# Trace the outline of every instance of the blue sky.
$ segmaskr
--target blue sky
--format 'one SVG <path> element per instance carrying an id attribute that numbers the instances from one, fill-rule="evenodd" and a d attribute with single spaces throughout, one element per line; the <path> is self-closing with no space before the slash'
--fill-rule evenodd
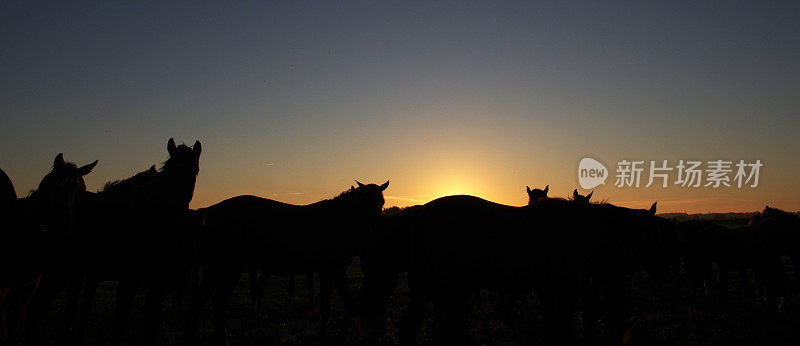
<path id="1" fill-rule="evenodd" d="M 666 211 L 754 210 L 768 203 L 791 210 L 800 209 L 799 156 L 800 84 L 800 2 L 663 3 L 597 2 L 285 2 L 130 2 L 53 3 L 49 2 L 2 2 L 0 8 L 0 164 L 21 192 L 34 188 L 59 152 L 79 163 L 101 160 L 87 182 L 91 190 L 108 180 L 124 178 L 166 159 L 166 142 L 170 137 L 189 143 L 199 138 L 204 148 L 194 207 L 205 206 L 237 194 L 254 194 L 294 203 L 306 203 L 335 195 L 356 180 L 375 182 L 391 179 L 388 204 L 417 203 L 450 193 L 470 193 L 511 205 L 525 202 L 524 185 L 550 185 L 554 194 L 565 195 L 577 186 L 577 161 L 588 155 L 611 165 L 624 158 L 646 160 L 763 160 L 762 185 L 755 189 L 623 189 L 604 186 L 594 195 L 637 207 L 657 199 Z"/>

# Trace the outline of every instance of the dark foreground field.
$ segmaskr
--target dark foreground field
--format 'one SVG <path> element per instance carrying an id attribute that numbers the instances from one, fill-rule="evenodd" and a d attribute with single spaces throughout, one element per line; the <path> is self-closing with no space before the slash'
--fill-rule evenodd
<path id="1" fill-rule="evenodd" d="M 631 277 L 632 311 L 632 343 L 639 345 L 800 345 L 800 312 L 797 295 L 800 285 L 789 274 L 791 296 L 783 310 L 769 313 L 762 311 L 757 303 L 749 312 L 742 305 L 743 298 L 738 273 L 732 273 L 729 291 L 730 310 L 726 312 L 715 294 L 702 299 L 699 309 L 690 319 L 686 283 L 680 283 L 683 293 L 676 294 L 669 284 L 657 285 L 645 274 Z M 230 343 L 234 345 L 319 344 L 319 317 L 309 306 L 304 274 L 296 277 L 296 293 L 287 311 L 286 278 L 272 276 L 265 297 L 265 310 L 256 314 L 249 293 L 246 273 L 234 292 L 229 313 Z M 513 312 L 514 320 L 509 325 L 498 307 L 496 294 L 484 291 L 482 309 L 474 298 L 472 317 L 469 322 L 469 339 L 478 344 L 526 345 L 543 343 L 542 317 L 537 312 L 538 303 L 534 295 L 524 297 L 517 302 Z M 89 326 L 87 338 L 90 344 L 105 345 L 110 338 L 115 300 L 115 284 L 103 284 L 99 288 Z M 176 309 L 174 301 L 170 297 L 165 301 L 160 344 L 182 344 L 184 339 L 184 312 L 189 297 L 183 297 L 181 309 Z M 385 343 L 397 344 L 397 322 L 408 299 L 406 283 L 401 279 L 401 285 L 389 306 L 390 322 L 389 335 Z M 129 330 L 126 339 L 128 344 L 139 344 L 143 341 L 144 305 L 143 289 L 139 291 L 135 302 Z M 64 302 L 63 293 L 42 324 L 41 339 L 45 344 L 53 344 Z M 211 344 L 213 332 L 211 307 L 209 303 L 201 317 L 201 344 Z M 418 340 L 421 344 L 435 344 L 436 320 L 429 316 Z M 331 330 L 338 330 L 343 312 L 342 303 L 334 293 Z M 360 268 L 356 264 L 349 269 L 350 288 L 356 292 L 363 280 Z M 348 343 L 358 343 L 357 331 L 351 327 Z M 580 316 L 575 316 L 575 325 L 578 330 L 581 326 Z M 713 292 L 719 288 L 712 282 L 709 289 Z M 598 334 L 596 342 L 601 343 L 602 337 Z"/>
<path id="2" fill-rule="evenodd" d="M 792 297 L 786 310 L 774 313 L 745 312 L 741 303 L 742 296 L 736 280 L 730 289 L 731 311 L 725 312 L 715 300 L 709 299 L 691 320 L 686 305 L 687 295 L 674 296 L 656 287 L 646 279 L 635 277 L 633 283 L 634 309 L 632 319 L 632 342 L 644 345 L 800 345 L 800 312 L 797 308 L 797 297 Z M 229 316 L 230 340 L 231 345 L 248 344 L 258 345 L 277 344 L 318 344 L 319 318 L 309 310 L 304 276 L 297 276 L 297 289 L 290 308 L 286 311 L 286 278 L 272 277 L 265 299 L 265 311 L 255 315 L 245 275 L 235 291 Z M 537 302 L 534 296 L 525 297 L 518 302 L 514 312 L 516 317 L 512 327 L 503 322 L 502 313 L 495 311 L 496 296 L 484 291 L 484 309 L 474 308 L 469 329 L 470 337 L 477 344 L 493 344 L 524 345 L 541 343 L 541 316 L 536 313 Z M 109 341 L 113 317 L 115 287 L 111 284 L 100 285 L 89 327 L 87 338 L 90 344 L 103 345 Z M 174 303 L 168 299 L 165 303 L 160 344 L 179 344 L 183 342 L 183 316 L 174 309 Z M 128 344 L 141 344 L 143 319 L 143 289 L 137 296 L 127 340 Z M 42 340 L 47 344 L 53 344 L 63 302 L 63 295 L 42 324 Z M 403 284 L 391 303 L 389 312 L 392 323 L 387 343 L 396 343 L 396 322 L 407 299 L 406 288 Z M 210 344 L 212 331 L 210 303 L 202 317 L 201 344 Z M 427 321 L 420 338 L 421 344 L 435 344 L 435 319 L 431 317 Z M 354 266 L 350 271 L 351 288 L 355 289 L 360 286 L 362 279 L 360 269 Z M 336 296 L 333 305 L 333 316 L 342 316 L 342 303 Z M 333 318 L 334 328 L 340 323 L 340 319 Z M 580 328 L 580 317 L 576 316 L 576 328 Z M 349 342 L 356 343 L 355 330 Z M 792 288 L 797 292 L 798 284 L 792 281 Z"/>

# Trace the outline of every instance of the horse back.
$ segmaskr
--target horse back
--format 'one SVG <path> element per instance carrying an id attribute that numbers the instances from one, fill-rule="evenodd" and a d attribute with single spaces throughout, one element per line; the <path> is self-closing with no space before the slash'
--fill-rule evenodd
<path id="1" fill-rule="evenodd" d="M 420 207 L 412 212 L 417 215 L 411 225 L 411 260 L 419 269 L 443 282 L 455 283 L 464 281 L 489 288 L 498 287 L 509 289 L 529 288 L 544 276 L 550 277 L 559 273 L 575 273 L 574 268 L 584 263 L 579 259 L 585 256 L 585 241 L 575 236 L 584 232 L 575 225 L 585 220 L 562 217 L 561 206 L 545 205 L 538 207 L 515 207 L 502 205 L 471 196 L 452 196 L 438 199 Z"/>
<path id="2" fill-rule="evenodd" d="M 208 258 L 218 261 L 228 261 L 232 263 L 253 262 L 268 264 L 275 272 L 290 272 L 307 268 L 314 269 L 328 262 L 345 262 L 356 255 L 358 238 L 354 236 L 356 228 L 363 225 L 348 222 L 345 217 L 318 205 L 294 205 L 254 196 L 247 195 L 234 197 L 198 211 L 205 219 L 202 229 Z"/>

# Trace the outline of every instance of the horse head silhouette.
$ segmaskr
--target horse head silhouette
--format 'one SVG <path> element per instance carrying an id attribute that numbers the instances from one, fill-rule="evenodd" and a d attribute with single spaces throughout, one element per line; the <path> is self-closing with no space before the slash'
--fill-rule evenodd
<path id="1" fill-rule="evenodd" d="M 388 179 L 383 185 L 371 184 L 364 184 L 356 180 L 358 187 L 344 192 L 342 195 L 349 195 L 349 198 L 357 205 L 360 210 L 363 210 L 371 214 L 374 212 L 374 216 L 379 216 L 382 212 L 385 201 L 383 194 L 383 192 L 389 185 Z"/>
<path id="2" fill-rule="evenodd" d="M 29 197 L 36 201 L 37 209 L 35 213 L 37 224 L 41 225 L 42 229 L 61 236 L 73 236 L 77 215 L 77 201 L 81 193 L 86 192 L 86 186 L 83 177 L 91 172 L 97 164 L 98 160 L 78 168 L 74 163 L 65 161 L 62 154 L 58 154 L 55 158 L 52 171 L 47 174 L 40 183 L 37 189 Z"/>
<path id="3" fill-rule="evenodd" d="M 168 142 L 167 149 L 170 156 L 168 160 L 163 163 L 162 168 L 159 174 L 172 189 L 176 189 L 177 198 L 182 208 L 187 208 L 193 196 L 197 176 L 199 172 L 199 159 L 202 149 L 200 141 L 196 141 L 191 148 L 183 144 L 177 146 L 171 137 Z"/>
<path id="4" fill-rule="evenodd" d="M 593 194 L 593 191 L 587 195 L 583 196 L 578 193 L 577 189 L 574 189 L 573 193 L 572 200 L 573 201 L 577 203 L 583 203 L 587 204 L 590 203 L 590 200 Z"/>
<path id="5" fill-rule="evenodd" d="M 548 197 L 549 185 L 548 185 L 543 189 L 535 189 L 531 190 L 530 187 L 526 186 L 526 190 L 529 197 L 529 202 L 528 204 L 530 205 L 543 199 L 549 198 Z"/>

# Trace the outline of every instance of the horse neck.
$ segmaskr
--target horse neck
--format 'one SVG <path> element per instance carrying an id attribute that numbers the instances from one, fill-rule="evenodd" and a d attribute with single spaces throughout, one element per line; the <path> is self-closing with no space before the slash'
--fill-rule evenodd
<path id="1" fill-rule="evenodd" d="M 174 208 L 187 209 L 189 204 L 193 198 L 193 194 L 196 182 L 196 175 L 191 175 L 164 174 L 163 176 L 159 176 L 151 186 L 152 196 L 167 203 L 170 208 Z"/>

